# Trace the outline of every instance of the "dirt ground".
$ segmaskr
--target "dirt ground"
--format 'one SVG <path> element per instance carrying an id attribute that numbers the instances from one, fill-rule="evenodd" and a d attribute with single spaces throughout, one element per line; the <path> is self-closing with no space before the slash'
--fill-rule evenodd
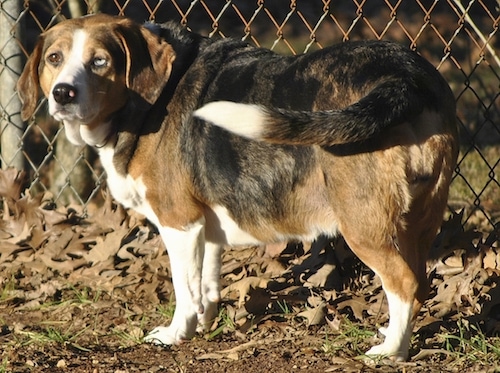
<path id="1" fill-rule="evenodd" d="M 445 223 L 432 251 L 432 259 L 428 264 L 431 292 L 416 325 L 408 362 L 368 361 L 362 354 L 373 345 L 381 342 L 376 330 L 387 322 L 387 305 L 378 278 L 359 262 L 341 239 L 291 245 L 284 244 L 228 250 L 224 253 L 221 278 L 223 289 L 219 316 L 208 332 L 178 346 L 164 347 L 142 343 L 143 335 L 156 326 L 168 323 L 174 307 L 168 257 L 154 228 L 140 216 L 125 211 L 107 198 L 104 206 L 89 209 L 87 216 L 77 207 L 57 207 L 51 201 L 51 195 L 21 196 L 21 176 L 11 170 L 0 174 L 0 194 L 5 200 L 0 226 L 0 372 L 372 372 L 500 372 L 500 288 L 498 284 L 500 256 L 498 231 L 483 233 L 463 229 L 460 215 L 452 215 Z"/>
<path id="2" fill-rule="evenodd" d="M 109 346 L 97 346 L 87 353 L 68 346 L 61 347 L 53 345 L 42 348 L 33 345 L 14 351 L 8 372 L 50 372 L 59 371 L 82 372 L 209 372 L 299 372 L 443 372 L 478 372 L 490 370 L 472 365 L 465 369 L 455 367 L 448 370 L 443 361 L 433 362 L 412 362 L 389 365 L 368 365 L 349 357 L 325 355 L 315 347 L 318 343 L 313 336 L 309 336 L 310 341 L 296 340 L 270 339 L 264 343 L 259 343 L 259 340 L 244 344 L 231 338 L 227 340 L 208 341 L 197 339 L 176 347 L 164 348 L 148 345 L 142 345 L 126 348 L 113 348 Z"/>

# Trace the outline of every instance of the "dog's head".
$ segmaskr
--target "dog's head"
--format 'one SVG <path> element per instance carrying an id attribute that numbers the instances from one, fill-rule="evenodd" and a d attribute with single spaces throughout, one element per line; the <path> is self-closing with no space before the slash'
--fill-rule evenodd
<path id="1" fill-rule="evenodd" d="M 61 22 L 42 34 L 26 64 L 18 82 L 18 91 L 23 103 L 21 115 L 24 121 L 33 115 L 37 105 L 39 86 L 48 100 L 49 113 L 56 119 L 64 122 L 68 138 L 75 144 L 99 145 L 107 139 L 111 130 L 112 115 L 131 102 L 139 109 L 147 107 L 155 102 L 169 78 L 175 54 L 171 46 L 165 41 L 147 29 L 125 18 L 100 14 Z"/>

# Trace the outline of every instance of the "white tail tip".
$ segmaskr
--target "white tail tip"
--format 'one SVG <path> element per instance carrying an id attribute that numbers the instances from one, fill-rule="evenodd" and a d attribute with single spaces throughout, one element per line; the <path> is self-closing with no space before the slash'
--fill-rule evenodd
<path id="1" fill-rule="evenodd" d="M 215 101 L 207 104 L 194 112 L 194 116 L 204 120 L 227 130 L 238 135 L 252 139 L 258 139 L 261 137 L 266 121 L 267 114 L 263 108 L 259 106 L 250 104 L 245 104 L 226 101 Z"/>

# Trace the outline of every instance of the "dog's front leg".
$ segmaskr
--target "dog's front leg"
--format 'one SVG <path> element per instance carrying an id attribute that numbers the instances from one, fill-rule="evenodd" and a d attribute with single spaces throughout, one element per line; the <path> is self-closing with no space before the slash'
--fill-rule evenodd
<path id="1" fill-rule="evenodd" d="M 205 251 L 203 260 L 202 281 L 202 290 L 204 313 L 198 315 L 198 322 L 199 324 L 198 331 L 203 332 L 210 328 L 210 327 L 218 313 L 217 305 L 220 300 L 220 282 L 221 258 L 223 247 L 219 244 L 206 242 L 205 247 Z"/>
<path id="2" fill-rule="evenodd" d="M 159 227 L 159 231 L 166 246 L 169 257 L 176 301 L 176 307 L 171 324 L 167 327 L 157 327 L 145 337 L 145 341 L 160 344 L 171 345 L 194 336 L 198 320 L 198 315 L 203 314 L 204 310 L 202 299 L 202 270 L 205 240 L 204 218 L 179 231 L 169 227 Z"/>

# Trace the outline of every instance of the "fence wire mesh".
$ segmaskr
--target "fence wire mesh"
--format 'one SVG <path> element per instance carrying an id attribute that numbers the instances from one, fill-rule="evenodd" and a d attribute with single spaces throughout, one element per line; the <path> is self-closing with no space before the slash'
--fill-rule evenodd
<path id="1" fill-rule="evenodd" d="M 30 176 L 30 193 L 51 192 L 57 203 L 76 203 L 87 206 L 98 198 L 105 182 L 102 170 L 94 153 L 86 148 L 76 150 L 68 146 L 62 127 L 46 116 L 45 102 L 41 102 L 36 117 L 27 123 L 20 123 L 18 98 L 12 86 L 13 77 L 18 77 L 23 64 L 10 65 L 15 58 L 24 57 L 32 50 L 38 35 L 63 19 L 99 12 L 128 16 L 140 22 L 148 20 L 158 22 L 174 20 L 199 33 L 213 37 L 237 37 L 255 45 L 272 49 L 280 53 L 296 54 L 318 49 L 337 42 L 360 39 L 385 39 L 397 41 L 416 50 L 433 63 L 450 83 L 456 97 L 461 138 L 461 152 L 452 185 L 449 203 L 451 210 L 464 209 L 465 220 L 472 225 L 489 230 L 494 226 L 500 216 L 499 170 L 500 152 L 500 59 L 497 55 L 500 1 L 472 0 L 344 0 L 340 1 L 324 0 L 160 0 L 154 1 L 104 0 L 2 0 L 0 12 L 0 98 L 2 151 L 0 158 L 3 167 L 24 167 Z M 21 51 L 17 55 L 11 51 L 12 47 Z"/>

